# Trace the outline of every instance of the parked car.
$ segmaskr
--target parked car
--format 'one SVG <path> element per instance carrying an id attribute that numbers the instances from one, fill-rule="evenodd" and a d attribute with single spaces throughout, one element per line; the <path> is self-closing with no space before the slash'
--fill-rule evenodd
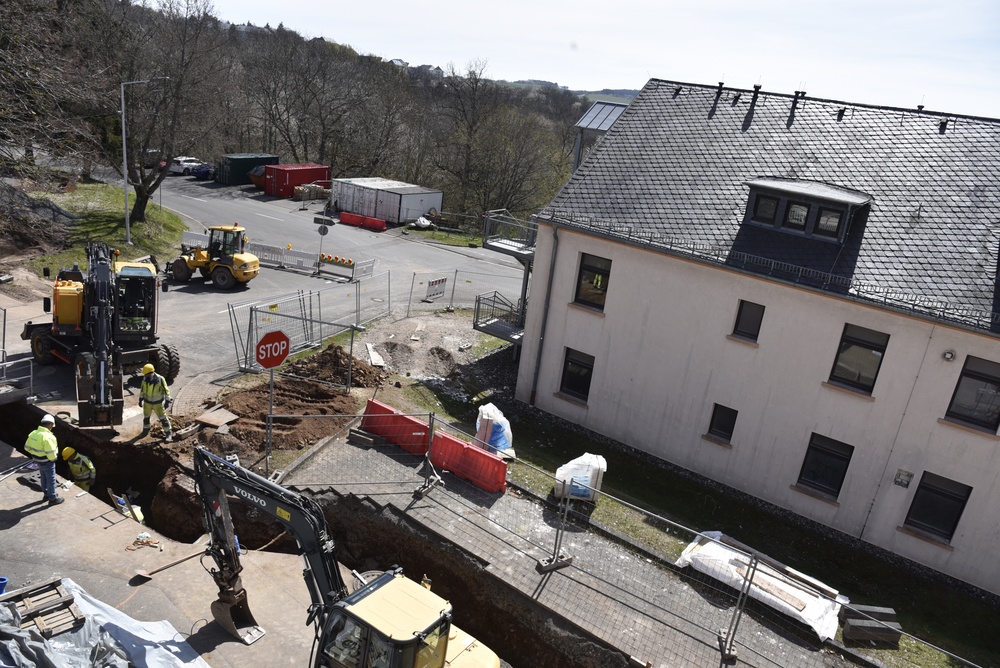
<path id="1" fill-rule="evenodd" d="M 170 173 L 175 174 L 181 174 L 185 176 L 189 176 L 194 168 L 204 164 L 201 160 L 194 157 L 186 156 L 178 156 L 173 159 L 169 168 Z"/>
<path id="2" fill-rule="evenodd" d="M 215 167 L 208 163 L 203 163 L 191 169 L 191 175 L 200 180 L 213 180 L 215 176 Z"/>
<path id="3" fill-rule="evenodd" d="M 144 152 L 143 159 L 143 166 L 147 169 L 157 168 L 161 169 L 166 165 L 166 161 L 161 156 L 160 150 L 156 149 L 149 149 Z"/>

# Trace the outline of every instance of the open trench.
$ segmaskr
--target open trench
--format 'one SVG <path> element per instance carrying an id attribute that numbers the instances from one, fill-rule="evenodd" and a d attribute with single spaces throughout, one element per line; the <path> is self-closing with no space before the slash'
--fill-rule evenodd
<path id="1" fill-rule="evenodd" d="M 337 544 L 338 559 L 347 567 L 361 572 L 399 565 L 412 577 L 426 574 L 432 577 L 435 591 L 453 603 L 457 623 L 492 648 L 514 668 L 611 668 L 629 666 L 628 656 L 552 614 L 530 598 L 483 570 L 485 565 L 458 547 L 439 539 L 390 507 L 381 507 L 365 498 L 328 493 L 316 495 Z M 172 540 L 189 543 L 206 533 L 191 474 L 191 444 L 166 448 L 161 445 L 111 441 L 107 431 L 79 429 L 61 424 L 54 429 L 61 448 L 71 446 L 90 456 L 99 474 L 91 493 L 110 505 L 109 487 L 119 494 L 130 489 L 133 502 L 141 506 L 148 526 Z M 289 536 L 275 540 L 284 529 L 276 520 L 236 501 L 231 505 L 235 530 L 244 548 L 296 553 L 296 545 Z M 42 410 L 21 404 L 0 405 L 0 440 L 20 446 L 38 423 Z M 69 472 L 60 458 L 56 468 L 65 479 Z"/>

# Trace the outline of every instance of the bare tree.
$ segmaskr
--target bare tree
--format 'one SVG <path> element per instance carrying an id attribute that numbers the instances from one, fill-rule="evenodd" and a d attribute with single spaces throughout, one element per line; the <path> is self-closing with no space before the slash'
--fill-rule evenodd
<path id="1" fill-rule="evenodd" d="M 4 0 L 0 5 L 0 52 L 0 158 L 10 166 L 17 162 L 21 170 L 32 168 L 34 151 L 38 148 L 51 156 L 89 162 L 95 154 L 96 146 L 90 124 L 107 106 L 100 93 L 106 86 L 108 68 L 101 37 L 107 29 L 103 4 L 100 0 Z"/>

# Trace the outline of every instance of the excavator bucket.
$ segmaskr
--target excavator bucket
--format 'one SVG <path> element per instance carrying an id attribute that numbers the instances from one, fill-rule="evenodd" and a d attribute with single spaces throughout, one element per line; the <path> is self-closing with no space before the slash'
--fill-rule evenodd
<path id="1" fill-rule="evenodd" d="M 247 603 L 245 592 L 241 592 L 241 594 L 229 600 L 222 596 L 211 604 L 211 610 L 215 621 L 224 629 L 247 645 L 251 644 L 262 637 L 265 633 L 264 629 L 258 626 Z"/>

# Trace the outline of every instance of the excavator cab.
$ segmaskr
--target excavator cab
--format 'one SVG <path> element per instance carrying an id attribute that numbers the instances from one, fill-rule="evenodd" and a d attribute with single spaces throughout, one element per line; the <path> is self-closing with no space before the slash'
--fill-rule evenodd
<path id="1" fill-rule="evenodd" d="M 336 603 L 331 612 L 320 640 L 323 660 L 330 668 L 479 668 L 495 668 L 499 666 L 498 655 L 452 624 L 452 608 L 449 602 L 402 574 L 401 569 L 386 572 L 357 591 Z"/>

